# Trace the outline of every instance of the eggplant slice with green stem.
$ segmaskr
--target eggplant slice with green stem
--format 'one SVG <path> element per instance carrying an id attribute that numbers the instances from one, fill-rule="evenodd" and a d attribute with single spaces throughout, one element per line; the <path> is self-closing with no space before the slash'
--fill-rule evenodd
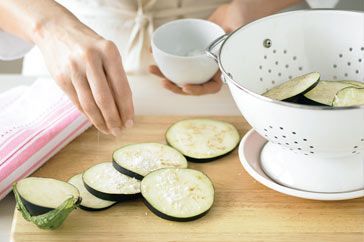
<path id="1" fill-rule="evenodd" d="M 52 230 L 61 226 L 70 213 L 79 206 L 81 199 L 77 188 L 72 185 L 65 182 L 49 178 L 30 177 L 21 180 L 13 185 L 13 190 L 17 204 L 16 206 L 26 220 L 35 224 L 38 228 Z"/>

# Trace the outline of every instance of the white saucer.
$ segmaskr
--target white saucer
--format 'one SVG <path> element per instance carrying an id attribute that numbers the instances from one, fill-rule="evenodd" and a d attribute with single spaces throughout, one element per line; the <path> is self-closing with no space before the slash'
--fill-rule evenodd
<path id="1" fill-rule="evenodd" d="M 262 169 L 261 166 L 260 156 L 262 148 L 263 148 L 267 141 L 254 130 L 250 130 L 244 137 L 241 142 L 239 146 L 239 154 L 240 160 L 245 170 L 256 180 L 267 187 L 284 194 L 301 198 L 316 200 L 323 200 L 330 201 L 341 200 L 345 200 L 357 198 L 364 197 L 364 190 L 360 190 L 348 192 L 334 193 L 327 193 L 309 192 L 286 187 L 277 183 L 267 176 Z"/>

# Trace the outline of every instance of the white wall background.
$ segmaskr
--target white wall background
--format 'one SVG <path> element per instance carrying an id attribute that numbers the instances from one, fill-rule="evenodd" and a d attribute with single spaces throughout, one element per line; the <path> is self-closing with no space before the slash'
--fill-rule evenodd
<path id="1" fill-rule="evenodd" d="M 0 61 L 0 74 L 11 73 L 20 73 L 21 71 L 22 64 L 22 60 L 18 60 L 14 61 L 10 61 L 8 62 Z M 349 10 L 355 10 L 364 11 L 364 0 L 341 0 L 338 5 L 336 9 Z"/>

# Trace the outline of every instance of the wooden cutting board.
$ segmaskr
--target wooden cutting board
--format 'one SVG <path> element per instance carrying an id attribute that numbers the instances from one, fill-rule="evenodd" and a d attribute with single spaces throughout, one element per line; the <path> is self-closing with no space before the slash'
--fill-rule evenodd
<path id="1" fill-rule="evenodd" d="M 107 210 L 98 212 L 88 212 L 78 209 L 71 214 L 62 227 L 54 231 L 45 231 L 37 229 L 34 225 L 25 221 L 19 212 L 15 211 L 11 234 L 13 241 L 32 241 L 36 242 L 45 241 L 49 242 L 56 241 L 151 241 L 159 242 L 166 241 L 266 241 L 287 242 L 300 241 L 341 242 L 348 241 L 359 242 L 364 241 L 364 199 L 359 199 L 337 202 L 323 202 L 306 200 L 287 196 L 269 189 L 253 180 L 242 168 L 236 149 L 233 153 L 219 160 L 210 163 L 200 164 L 190 163 L 190 167 L 203 171 L 212 179 L 216 190 L 216 201 L 211 211 L 204 217 L 196 221 L 183 223 L 167 221 L 157 217 L 148 210 L 141 201 L 135 201 L 120 203 Z M 145 117 L 136 117 L 136 124 L 134 128 L 126 131 L 123 136 L 117 139 L 112 137 L 101 135 L 94 129 L 90 129 L 66 147 L 36 172 L 33 176 L 50 177 L 65 180 L 91 166 L 100 162 L 110 161 L 112 151 L 127 143 L 148 142 L 165 142 L 164 134 L 168 126 L 177 121 L 186 117 Z M 251 128 L 241 117 L 211 117 L 220 120 L 224 120 L 235 124 L 242 136 Z"/>

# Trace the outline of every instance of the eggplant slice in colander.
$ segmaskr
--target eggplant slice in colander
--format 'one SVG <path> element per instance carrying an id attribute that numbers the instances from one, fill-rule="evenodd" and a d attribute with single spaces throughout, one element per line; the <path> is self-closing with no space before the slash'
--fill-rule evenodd
<path id="1" fill-rule="evenodd" d="M 301 94 L 304 94 L 309 91 L 317 85 L 320 79 L 320 74 L 317 72 L 313 72 L 308 74 L 294 78 L 280 85 L 269 90 L 262 95 L 264 96 L 275 100 L 284 101 L 290 101 L 294 99 L 296 97 Z"/>
<path id="2" fill-rule="evenodd" d="M 335 107 L 340 107 L 357 106 L 364 105 L 364 88 L 362 88 L 349 87 L 341 90 L 337 93 L 335 97 L 332 105 Z"/>
<path id="3" fill-rule="evenodd" d="M 304 94 L 304 97 L 313 101 L 324 105 L 331 106 L 336 95 L 339 91 L 345 88 L 350 87 L 356 87 L 352 82 L 336 81 L 320 81 L 313 89 L 308 92 Z"/>

